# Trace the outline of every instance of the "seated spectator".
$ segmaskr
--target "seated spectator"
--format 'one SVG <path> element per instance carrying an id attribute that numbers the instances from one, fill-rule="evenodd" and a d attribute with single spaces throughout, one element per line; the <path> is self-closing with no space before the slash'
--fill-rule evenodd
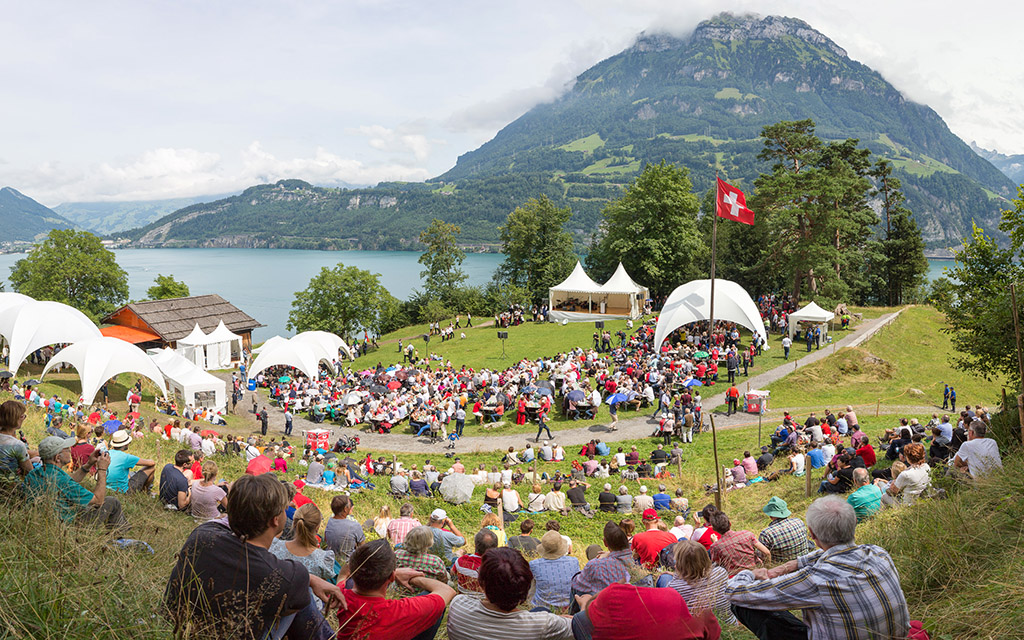
<path id="1" fill-rule="evenodd" d="M 629 495 L 627 487 L 624 485 L 620 485 L 618 492 L 619 494 L 616 498 L 616 511 L 619 513 L 629 513 L 632 511 L 633 503 L 633 496 Z"/>
<path id="2" fill-rule="evenodd" d="M 435 509 L 429 516 L 429 525 L 432 529 L 435 541 L 430 551 L 443 559 L 449 565 L 456 560 L 452 549 L 463 545 L 467 542 L 461 533 L 443 509 Z"/>
<path id="3" fill-rule="evenodd" d="M 995 468 L 1002 468 L 1002 462 L 996 440 L 986 437 L 988 427 L 984 421 L 976 419 L 969 424 L 967 440 L 961 444 L 954 458 L 954 464 L 957 468 L 968 472 L 971 477 L 978 477 Z"/>
<path id="4" fill-rule="evenodd" d="M 847 502 L 853 507 L 857 515 L 857 521 L 861 522 L 876 513 L 881 508 L 882 493 L 880 489 L 871 482 L 871 476 L 866 469 L 855 469 L 853 475 L 854 489 L 847 498 Z"/>
<path id="5" fill-rule="evenodd" d="M 647 495 L 648 489 L 646 485 L 642 485 L 640 488 L 640 493 L 633 499 L 633 512 L 638 513 L 642 513 L 649 509 L 654 509 L 654 499 Z"/>
<path id="6" fill-rule="evenodd" d="M 718 511 L 712 515 L 711 526 L 720 538 L 708 549 L 711 560 L 716 564 L 725 568 L 731 576 L 745 569 L 751 569 L 759 564 L 771 562 L 771 553 L 756 537 L 752 532 L 744 530 L 738 531 L 732 530 L 730 520 L 725 513 Z"/>
<path id="7" fill-rule="evenodd" d="M 877 638 L 906 638 L 910 627 L 909 614 L 896 569 L 888 553 L 878 546 L 855 544 L 856 512 L 839 496 L 818 498 L 808 509 L 806 515 L 809 534 L 822 550 L 771 569 L 740 572 L 727 583 L 726 593 L 740 622 L 760 638 L 819 638 L 842 639 Z M 790 607 L 801 609 L 801 620 L 789 612 Z"/>
<path id="8" fill-rule="evenodd" d="M 227 491 L 216 483 L 219 470 L 216 462 L 211 459 L 205 459 L 202 464 L 202 476 L 201 480 L 192 484 L 189 500 L 189 507 L 191 515 L 199 522 L 203 522 L 221 517 L 220 507 L 227 508 Z M 319 516 L 316 520 L 319 524 Z"/>
<path id="9" fill-rule="evenodd" d="M 419 471 L 412 471 L 412 479 L 409 483 L 411 494 L 418 497 L 428 497 L 430 494 L 429 487 Z"/>
<path id="10" fill-rule="evenodd" d="M 607 550 L 588 562 L 572 581 L 572 595 L 590 594 L 595 595 L 611 584 L 621 582 L 625 583 L 630 581 L 630 570 L 635 567 L 629 541 L 624 531 L 615 523 L 610 521 L 605 524 L 603 535 L 603 543 Z M 570 613 L 579 612 L 578 604 L 574 596 L 570 605 Z"/>
<path id="11" fill-rule="evenodd" d="M 64 470 L 71 462 L 70 450 L 76 439 L 48 436 L 39 443 L 38 451 L 42 464 L 26 474 L 24 482 L 25 495 L 30 501 L 47 494 L 54 498 L 59 518 L 66 522 L 99 523 L 114 531 L 127 528 L 121 505 L 117 498 L 107 495 L 107 472 L 111 459 L 106 452 L 96 449 L 81 467 L 69 475 Z M 97 470 L 97 483 L 94 492 L 90 492 L 80 484 L 93 465 Z"/>
<path id="12" fill-rule="evenodd" d="M 876 461 L 876 454 L 874 448 L 870 445 L 868 435 L 861 438 L 859 447 L 855 451 L 856 455 L 861 457 L 863 460 L 866 468 L 869 468 L 875 465 Z"/>
<path id="13" fill-rule="evenodd" d="M 560 533 L 552 530 L 545 533 L 538 548 L 539 558 L 530 561 L 530 568 L 537 583 L 531 606 L 549 608 L 556 607 L 561 608 L 569 606 L 572 579 L 580 570 L 578 558 L 566 555 L 568 547 Z"/>
<path id="14" fill-rule="evenodd" d="M 615 512 L 616 508 L 616 495 L 610 491 L 612 487 L 610 483 L 606 483 L 603 488 L 603 492 L 600 492 L 598 498 L 599 510 L 603 512 Z"/>
<path id="15" fill-rule="evenodd" d="M 156 461 L 149 459 L 142 459 L 126 452 L 133 439 L 126 430 L 117 430 L 112 436 L 110 444 L 110 461 L 109 474 L 107 478 L 107 488 L 117 493 L 129 493 L 140 492 L 147 493 L 153 481 L 156 467 Z M 130 474 L 130 470 L 137 466 L 138 470 Z"/>
<path id="16" fill-rule="evenodd" d="M 759 468 L 756 460 L 749 451 L 745 451 L 744 456 L 741 461 L 745 474 L 747 478 L 753 478 L 759 474 Z"/>
<path id="17" fill-rule="evenodd" d="M 881 499 L 885 505 L 896 505 L 899 497 L 899 503 L 905 505 L 913 504 L 930 484 L 930 467 L 925 461 L 925 453 L 923 444 L 913 442 L 903 448 L 902 457 L 906 460 L 907 468 L 898 475 L 888 486 Z"/>
<path id="18" fill-rule="evenodd" d="M 542 486 L 539 484 L 533 484 L 531 493 L 528 496 L 527 510 L 532 513 L 537 513 L 545 511 L 545 505 L 546 495 L 542 491 Z"/>
<path id="19" fill-rule="evenodd" d="M 507 546 L 507 536 L 504 529 L 504 523 L 497 513 L 493 512 L 484 515 L 481 521 L 480 528 L 491 531 L 497 537 L 497 546 Z M 483 555 L 481 553 L 477 555 Z"/>
<path id="20" fill-rule="evenodd" d="M 544 504 L 544 510 L 549 511 L 555 511 L 567 516 L 569 511 L 566 505 L 566 496 L 561 490 L 562 485 L 561 482 L 555 482 L 551 490 L 545 495 Z"/>
<path id="21" fill-rule="evenodd" d="M 520 523 L 520 535 L 508 538 L 508 547 L 522 551 L 523 555 L 529 556 L 536 555 L 539 542 L 537 538 L 530 536 L 535 526 L 534 520 L 527 518 Z"/>
<path id="22" fill-rule="evenodd" d="M 664 484 L 659 484 L 659 493 L 653 495 L 653 505 L 656 510 L 667 510 L 671 508 L 671 496 L 666 493 L 666 488 Z"/>
<path id="23" fill-rule="evenodd" d="M 805 461 L 802 449 L 799 445 L 795 445 L 789 450 L 788 459 L 790 464 L 788 472 L 797 477 L 802 477 L 805 472 Z"/>
<path id="24" fill-rule="evenodd" d="M 390 480 L 390 489 L 391 493 L 400 496 L 408 495 L 410 490 L 410 484 L 406 477 L 406 472 L 404 469 L 400 469 Z"/>
<path id="25" fill-rule="evenodd" d="M 313 504 L 307 504 L 298 509 L 293 519 L 293 539 L 286 541 L 275 538 L 268 551 L 278 558 L 294 560 L 305 567 L 311 576 L 316 576 L 330 582 L 334 582 L 337 575 L 334 552 L 320 548 L 318 533 L 322 519 L 319 509 Z M 311 601 L 318 605 L 322 604 L 315 599 L 315 595 L 310 588 Z M 204 471 L 206 465 L 213 461 L 204 461 Z"/>
<path id="26" fill-rule="evenodd" d="M 773 496 L 761 510 L 772 520 L 770 524 L 759 533 L 758 539 L 771 554 L 771 560 L 777 564 L 793 560 L 813 550 L 813 543 L 809 541 L 805 524 L 802 520 L 792 515 L 786 502 L 777 496 Z"/>
<path id="27" fill-rule="evenodd" d="M 572 555 L 573 549 L 573 544 L 571 538 L 563 534 L 561 534 L 559 521 L 551 519 L 545 523 L 545 531 L 555 531 L 559 533 L 566 545 L 567 553 Z"/>
<path id="28" fill-rule="evenodd" d="M 465 594 L 483 591 L 478 581 L 478 574 L 483 555 L 487 550 L 496 548 L 500 545 L 498 539 L 493 530 L 484 528 L 479 531 L 474 538 L 474 553 L 460 555 L 455 561 L 451 569 L 451 576 L 457 587 L 459 592 Z"/>
<path id="29" fill-rule="evenodd" d="M 684 514 L 689 511 L 688 499 L 684 497 L 682 488 L 676 488 L 675 496 L 671 501 L 670 506 L 672 510 L 684 513 Z"/>
<path id="30" fill-rule="evenodd" d="M 387 526 L 387 538 L 393 545 L 397 546 L 403 544 L 405 536 L 414 528 L 421 526 L 419 520 L 413 517 L 414 509 L 412 503 L 405 503 L 400 507 L 399 514 L 400 517 L 389 522 Z M 332 511 L 334 511 L 334 501 L 332 498 Z"/>
<path id="31" fill-rule="evenodd" d="M 845 452 L 836 459 L 835 465 L 835 469 L 826 476 L 822 481 L 819 487 L 818 493 L 845 493 L 852 489 L 853 485 L 853 475 L 852 456 Z"/>
<path id="32" fill-rule="evenodd" d="M 726 469 L 725 477 L 726 483 L 726 487 L 730 489 L 737 489 L 745 487 L 747 482 L 747 478 L 742 464 L 739 459 L 734 459 L 732 469 Z"/>
<path id="33" fill-rule="evenodd" d="M 809 446 L 807 453 L 807 455 L 810 459 L 812 469 L 817 469 L 825 467 L 828 462 L 825 458 L 825 455 L 819 444 L 812 442 Z"/>
<path id="34" fill-rule="evenodd" d="M 386 540 L 374 540 L 357 548 L 350 559 L 349 566 L 353 568 L 351 576 L 355 588 L 343 590 L 348 607 L 338 612 L 339 623 L 338 640 L 432 640 L 440 626 L 446 608 L 457 593 L 445 583 L 431 579 L 412 569 L 398 568 L 395 554 Z M 393 582 L 397 582 L 405 589 L 428 592 L 419 596 L 396 599 L 387 598 L 387 588 Z"/>
<path id="35" fill-rule="evenodd" d="M 708 550 L 720 537 L 711 526 L 711 522 L 712 516 L 719 511 L 713 504 L 708 504 L 700 511 L 693 516 L 699 524 L 694 530 L 690 538 L 697 541 Z"/>
<path id="36" fill-rule="evenodd" d="M 774 456 L 770 451 L 769 446 L 761 446 L 761 454 L 756 461 L 758 470 L 762 471 L 769 467 L 774 460 Z"/>
<path id="37" fill-rule="evenodd" d="M 659 516 L 653 508 L 647 508 L 642 515 L 642 520 L 646 531 L 634 535 L 631 542 L 631 548 L 640 565 L 648 569 L 654 568 L 658 564 L 659 554 L 661 550 L 677 541 L 676 537 L 667 531 L 659 529 Z"/>
<path id="38" fill-rule="evenodd" d="M 686 518 L 682 515 L 677 515 L 673 523 L 673 527 L 669 529 L 669 533 L 675 536 L 677 540 L 688 539 L 692 536 L 694 530 L 693 526 L 686 523 Z"/>
<path id="39" fill-rule="evenodd" d="M 513 513 L 522 508 L 521 498 L 518 492 L 513 488 L 511 482 L 504 482 L 502 487 L 501 496 L 503 510 L 509 513 Z"/>
<path id="40" fill-rule="evenodd" d="M 478 582 L 484 594 L 483 598 L 462 595 L 458 595 L 452 600 L 447 619 L 447 637 L 451 640 L 508 640 L 512 638 L 527 638 L 541 640 L 573 640 L 570 618 L 543 611 L 528 611 L 518 608 L 527 600 L 534 578 L 530 566 L 521 554 L 511 549 L 489 549 L 483 556 L 479 569 Z"/>
<path id="41" fill-rule="evenodd" d="M 448 570 L 443 561 L 436 555 L 429 553 L 434 541 L 433 534 L 430 528 L 425 526 L 415 526 L 405 535 L 402 547 L 395 550 L 397 568 L 407 568 L 420 572 L 428 578 L 445 583 L 449 580 Z M 405 590 L 406 595 L 413 592 Z"/>
<path id="42" fill-rule="evenodd" d="M 185 511 L 190 501 L 190 483 L 183 472 L 190 469 L 192 461 L 192 452 L 186 448 L 176 452 L 173 464 L 169 463 L 164 466 L 161 472 L 159 486 L 159 499 L 168 509 L 181 511 Z"/>
<path id="43" fill-rule="evenodd" d="M 731 611 L 730 603 L 725 594 L 725 587 L 728 580 L 728 573 L 725 568 L 712 564 L 706 549 L 696 541 L 682 540 L 675 547 L 673 578 L 667 586 L 677 591 L 683 598 L 691 614 L 698 615 L 711 610 L 721 624 L 733 626 L 740 624 Z"/>
<path id="44" fill-rule="evenodd" d="M 310 590 L 325 603 L 325 611 L 335 604 L 345 607 L 345 601 L 338 587 L 308 572 L 300 562 L 278 558 L 268 551 L 274 539 L 284 531 L 284 511 L 289 499 L 283 484 L 272 474 L 245 475 L 233 484 L 228 509 L 228 519 L 207 522 L 195 528 L 179 553 L 165 592 L 165 611 L 179 633 L 187 626 L 193 635 L 208 637 L 298 637 L 324 639 L 332 638 L 333 634 L 323 615 L 311 601 Z"/>
<path id="45" fill-rule="evenodd" d="M 579 596 L 580 612 L 573 617 L 572 624 L 574 639 L 581 640 L 663 640 L 669 636 L 674 640 L 716 640 L 720 637 L 721 629 L 715 617 L 709 611 L 698 616 L 691 615 L 683 598 L 675 590 L 643 587 L 615 583 L 603 590 L 595 597 Z M 671 635 L 666 635 L 666 629 L 671 629 Z"/>
<path id="46" fill-rule="evenodd" d="M 361 524 L 350 517 L 353 507 L 352 499 L 347 495 L 336 495 L 331 502 L 332 518 L 328 520 L 324 533 L 324 546 L 332 551 L 339 564 L 344 565 L 357 547 L 365 542 L 365 537 Z"/>

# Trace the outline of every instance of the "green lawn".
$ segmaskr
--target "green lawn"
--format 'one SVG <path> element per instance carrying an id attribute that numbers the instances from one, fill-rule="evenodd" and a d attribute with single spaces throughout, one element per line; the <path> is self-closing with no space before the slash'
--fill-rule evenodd
<path id="1" fill-rule="evenodd" d="M 896 321 L 857 349 L 843 349 L 826 359 L 799 369 L 769 386 L 772 405 L 779 407 L 823 406 L 836 407 L 849 404 L 873 407 L 880 399 L 882 404 L 915 405 L 924 408 L 941 404 L 943 384 L 948 383 L 957 389 L 958 407 L 968 403 L 994 407 L 999 403 L 1000 381 L 987 381 L 978 376 L 956 370 L 950 365 L 949 358 L 953 348 L 948 336 L 941 331 L 945 324 L 941 314 L 930 306 L 911 306 L 906 309 Z M 794 344 L 798 354 L 804 352 L 800 344 Z M 911 389 L 922 390 L 924 395 L 916 395 Z"/>
<path id="2" fill-rule="evenodd" d="M 597 132 L 588 136 L 581 138 L 560 146 L 559 149 L 571 152 L 583 152 L 590 153 L 604 145 L 606 143 Z"/>

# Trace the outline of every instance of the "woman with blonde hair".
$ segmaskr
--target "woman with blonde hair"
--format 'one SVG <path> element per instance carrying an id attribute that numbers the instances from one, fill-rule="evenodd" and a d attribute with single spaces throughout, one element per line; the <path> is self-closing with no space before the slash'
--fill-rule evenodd
<path id="1" fill-rule="evenodd" d="M 409 568 L 423 572 L 426 577 L 446 583 L 449 579 L 447 568 L 441 558 L 428 552 L 434 543 L 433 529 L 426 526 L 419 526 L 411 529 L 406 535 L 400 548 L 395 548 L 396 568 Z M 407 594 L 412 590 L 405 590 Z"/>
<path id="2" fill-rule="evenodd" d="M 202 479 L 193 483 L 191 490 L 190 511 L 193 517 L 199 522 L 203 522 L 221 517 L 217 506 L 227 507 L 227 495 L 224 489 L 216 484 L 216 479 L 219 472 L 218 466 L 214 460 L 208 458 L 202 461 Z"/>
<path id="3" fill-rule="evenodd" d="M 278 558 L 293 560 L 303 565 L 311 575 L 333 582 L 336 576 L 334 551 L 319 548 L 320 538 L 318 534 L 322 521 L 322 514 L 314 503 L 307 503 L 295 511 L 292 521 L 293 539 L 286 542 L 276 538 L 272 542 L 269 551 Z M 321 610 L 323 605 L 319 598 L 314 595 L 310 588 L 311 598 Z"/>
<path id="4" fill-rule="evenodd" d="M 502 520 L 497 513 L 486 513 L 481 522 L 480 528 L 490 530 L 495 533 L 497 538 L 499 547 L 507 546 L 507 537 Z"/>
<path id="5" fill-rule="evenodd" d="M 373 528 L 380 538 L 385 538 L 386 536 L 388 524 L 392 521 L 389 505 L 386 504 L 382 506 L 378 516 L 374 518 Z"/>
<path id="6" fill-rule="evenodd" d="M 529 512 L 536 513 L 542 512 L 545 510 L 544 503 L 546 495 L 542 491 L 542 486 L 536 483 L 532 485 L 532 490 L 528 497 L 527 509 Z"/>
<path id="7" fill-rule="evenodd" d="M 696 617 L 703 612 L 712 610 L 722 624 L 736 625 L 740 624 L 731 611 L 730 603 L 724 592 L 729 573 L 725 568 L 712 564 L 708 552 L 700 543 L 684 539 L 676 543 L 674 556 L 675 564 L 674 576 L 667 586 L 674 589 L 684 598 L 690 612 Z"/>

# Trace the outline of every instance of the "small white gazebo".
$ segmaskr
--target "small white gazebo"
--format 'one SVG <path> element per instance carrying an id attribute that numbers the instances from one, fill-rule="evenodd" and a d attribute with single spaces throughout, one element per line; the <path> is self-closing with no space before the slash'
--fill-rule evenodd
<path id="1" fill-rule="evenodd" d="M 788 331 L 790 339 L 794 338 L 798 322 L 806 327 L 821 326 L 822 339 L 824 339 L 828 331 L 828 324 L 836 315 L 832 312 L 822 308 L 814 302 L 812 302 L 799 310 L 788 315 Z"/>
<path id="2" fill-rule="evenodd" d="M 620 262 L 611 278 L 600 288 L 605 309 L 602 313 L 617 315 L 625 315 L 632 319 L 639 318 L 644 307 L 644 303 L 648 296 L 648 289 L 634 282 Z"/>
<path id="3" fill-rule="evenodd" d="M 549 288 L 549 312 L 548 319 L 552 321 L 567 320 L 573 322 L 600 319 L 600 302 L 602 298 L 601 287 L 588 276 L 584 270 L 581 264 L 578 260 L 576 266 L 568 277 L 559 284 Z"/>

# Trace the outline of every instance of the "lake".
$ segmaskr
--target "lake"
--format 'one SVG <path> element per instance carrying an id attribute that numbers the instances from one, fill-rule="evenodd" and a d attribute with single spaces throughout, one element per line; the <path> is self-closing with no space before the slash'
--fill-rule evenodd
<path id="1" fill-rule="evenodd" d="M 333 267 L 340 262 L 380 274 L 382 284 L 397 298 L 406 299 L 414 289 L 421 288 L 419 252 L 277 250 L 255 249 L 140 249 L 115 251 L 117 263 L 128 272 L 130 299 L 142 299 L 158 274 L 171 275 L 189 285 L 192 295 L 217 293 L 267 326 L 254 331 L 254 340 L 262 341 L 274 335 L 289 335 L 285 327 L 295 292 L 306 288 L 310 279 L 324 267 Z M 503 259 L 502 254 L 468 254 L 462 268 L 468 274 L 468 284 L 481 285 L 490 280 L 494 271 Z M 928 280 L 941 277 L 943 268 L 954 264 L 950 259 L 929 259 Z M 0 279 L 5 279 L 13 265 L 24 254 L 0 254 Z"/>

